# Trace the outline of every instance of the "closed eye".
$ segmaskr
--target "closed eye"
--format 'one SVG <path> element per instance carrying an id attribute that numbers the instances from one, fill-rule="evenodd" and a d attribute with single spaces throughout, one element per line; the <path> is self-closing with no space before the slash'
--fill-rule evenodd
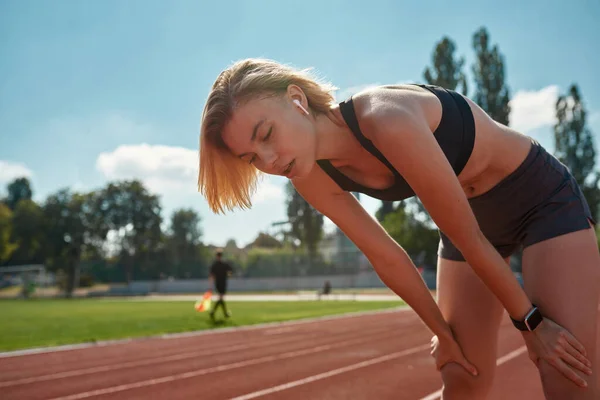
<path id="1" fill-rule="evenodd" d="M 272 133 L 273 127 L 271 126 L 268 131 L 266 135 L 262 138 L 262 141 L 265 142 L 270 138 Z M 249 161 L 249 164 L 253 164 L 253 163 L 256 159 L 256 155 L 253 155 Z"/>
<path id="2" fill-rule="evenodd" d="M 270 137 L 272 132 L 272 126 L 271 126 L 268 131 L 268 132 L 263 139 L 263 141 L 267 141 Z"/>

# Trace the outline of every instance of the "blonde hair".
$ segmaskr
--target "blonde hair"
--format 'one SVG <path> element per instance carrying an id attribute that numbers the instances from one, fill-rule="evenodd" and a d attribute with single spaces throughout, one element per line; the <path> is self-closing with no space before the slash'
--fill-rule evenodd
<path id="1" fill-rule="evenodd" d="M 337 88 L 327 83 L 321 82 L 309 73 L 310 69 L 298 70 L 271 60 L 253 58 L 236 62 L 220 73 L 213 85 L 209 94 L 202 114 L 200 134 L 200 152 L 198 182 L 198 189 L 206 198 L 209 206 L 214 213 L 224 213 L 224 209 L 251 208 L 251 196 L 256 190 L 259 172 L 254 166 L 232 154 L 222 139 L 222 130 L 231 117 L 236 106 L 255 97 L 284 94 L 290 84 L 295 84 L 303 90 L 307 98 L 309 107 L 314 114 L 327 113 L 334 101 L 333 92 Z"/>

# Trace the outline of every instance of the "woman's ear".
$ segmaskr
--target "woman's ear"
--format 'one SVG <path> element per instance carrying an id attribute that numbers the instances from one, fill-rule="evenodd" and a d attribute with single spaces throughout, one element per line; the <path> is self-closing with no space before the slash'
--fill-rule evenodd
<path id="1" fill-rule="evenodd" d="M 304 93 L 302 89 L 298 85 L 290 84 L 287 90 L 287 94 L 296 107 L 300 110 L 306 115 L 310 115 L 308 111 L 308 102 Z"/>
<path id="2" fill-rule="evenodd" d="M 296 106 L 301 110 L 304 111 L 302 112 L 308 116 L 309 115 L 310 115 L 307 109 L 303 107 L 300 101 L 301 100 L 295 99 L 293 101 Z"/>

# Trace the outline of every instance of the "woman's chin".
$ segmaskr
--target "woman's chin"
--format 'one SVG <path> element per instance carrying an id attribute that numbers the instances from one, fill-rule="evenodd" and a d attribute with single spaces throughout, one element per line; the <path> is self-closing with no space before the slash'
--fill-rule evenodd
<path id="1" fill-rule="evenodd" d="M 297 165 L 293 168 L 291 172 L 291 176 L 287 177 L 291 180 L 294 179 L 301 179 L 306 177 L 309 176 L 309 175 L 316 164 L 310 168 L 306 168 L 306 166 Z"/>

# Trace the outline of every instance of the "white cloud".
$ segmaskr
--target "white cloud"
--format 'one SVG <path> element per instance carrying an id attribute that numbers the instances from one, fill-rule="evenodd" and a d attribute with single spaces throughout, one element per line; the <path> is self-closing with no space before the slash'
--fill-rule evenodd
<path id="1" fill-rule="evenodd" d="M 166 195 L 197 194 L 198 151 L 180 147 L 160 145 L 139 144 L 137 145 L 121 145 L 111 152 L 101 153 L 97 158 L 96 167 L 107 180 L 130 179 L 141 179 L 151 191 Z M 256 192 L 253 197 L 253 203 L 259 203 L 272 200 L 279 200 L 284 201 L 283 178 L 271 176 L 264 176 L 260 181 Z"/>
<path id="2" fill-rule="evenodd" d="M 510 102 L 511 109 L 510 122 L 510 127 L 522 133 L 527 133 L 540 128 L 552 126 L 556 122 L 555 111 L 555 106 L 559 93 L 559 87 L 556 85 L 551 85 L 536 91 L 531 91 L 521 90 L 516 93 Z"/>
<path id="3" fill-rule="evenodd" d="M 198 151 L 185 148 L 161 145 L 149 145 L 144 143 L 136 145 L 121 145 L 111 152 L 100 153 L 96 162 L 96 167 L 108 180 L 125 179 L 140 179 L 153 191 L 163 194 L 172 191 L 196 192 L 198 160 Z"/>
<path id="4" fill-rule="evenodd" d="M 285 201 L 285 193 L 284 189 L 285 181 L 283 181 L 284 178 L 273 176 L 264 176 L 261 180 L 253 197 L 252 198 L 252 203 L 259 203 L 267 201 L 276 200 L 283 202 Z"/>
<path id="5" fill-rule="evenodd" d="M 31 178 L 33 175 L 33 173 L 25 164 L 2 160 L 0 160 L 0 184 L 8 183 L 17 178 L 24 177 Z"/>

